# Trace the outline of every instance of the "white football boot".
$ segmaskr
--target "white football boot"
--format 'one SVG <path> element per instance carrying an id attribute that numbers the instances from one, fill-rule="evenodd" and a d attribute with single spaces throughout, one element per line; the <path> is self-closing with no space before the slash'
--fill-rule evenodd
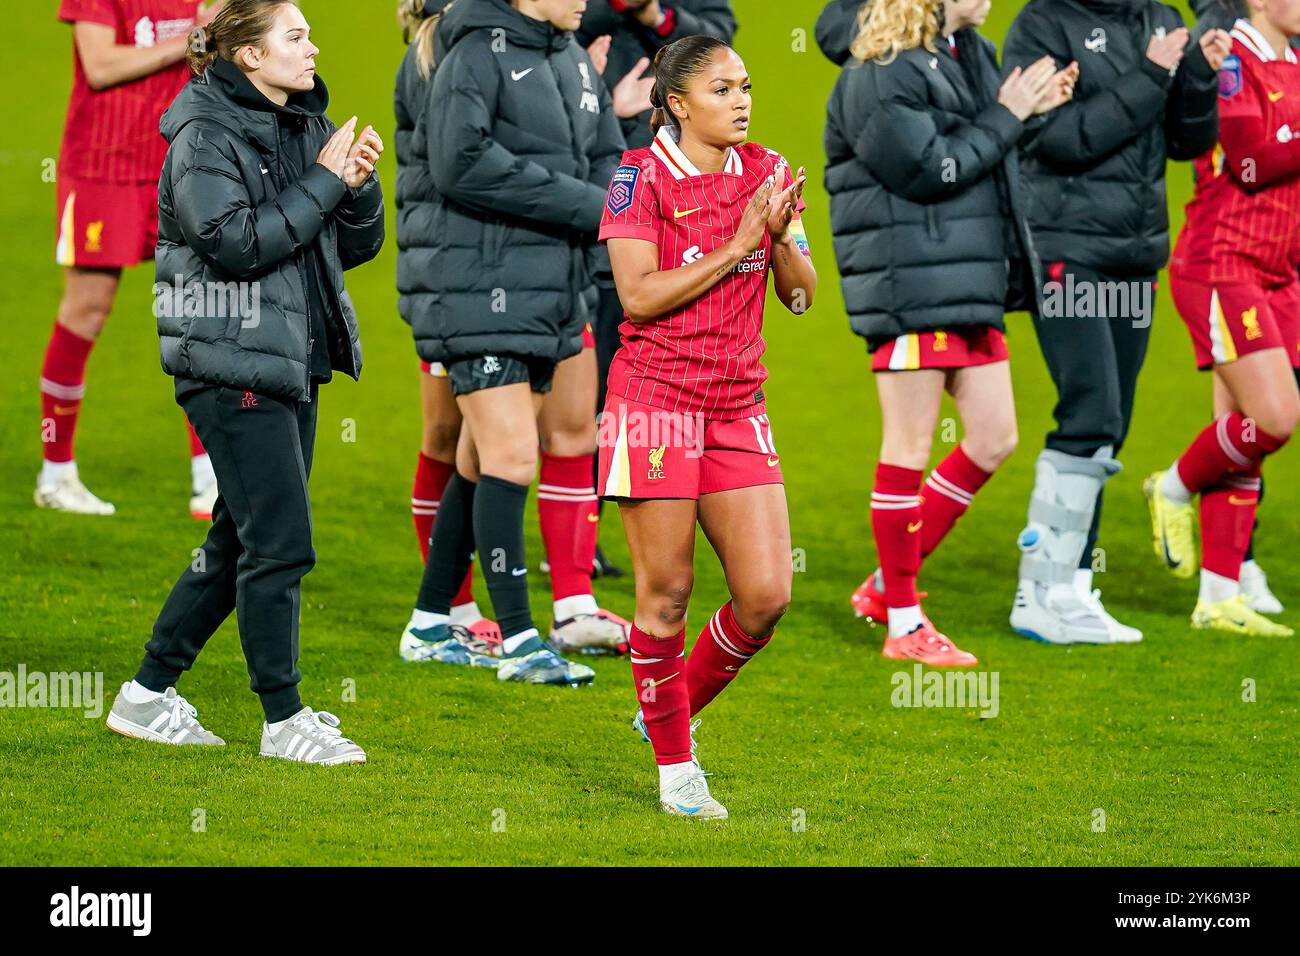
<path id="1" fill-rule="evenodd" d="M 43 482 L 39 476 L 34 493 L 34 502 L 37 507 L 85 515 L 108 516 L 115 514 L 115 506 L 98 498 L 86 488 L 79 478 L 78 472 L 74 463 L 73 467 L 51 482 Z"/>

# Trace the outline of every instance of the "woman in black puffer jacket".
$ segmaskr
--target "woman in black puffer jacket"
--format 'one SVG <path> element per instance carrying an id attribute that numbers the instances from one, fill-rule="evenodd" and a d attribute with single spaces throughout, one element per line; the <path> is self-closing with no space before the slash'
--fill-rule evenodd
<path id="1" fill-rule="evenodd" d="M 355 136 L 355 117 L 337 131 L 324 114 L 329 94 L 316 74 L 309 26 L 293 0 L 229 0 L 204 34 L 206 51 L 190 58 L 198 74 L 163 116 L 161 129 L 170 144 L 159 186 L 160 237 L 156 254 L 157 304 L 163 366 L 176 380 L 176 395 L 209 451 L 220 486 L 210 533 L 164 604 L 136 679 L 122 688 L 108 721 L 112 728 L 131 737 L 173 743 L 218 743 L 173 688 L 220 625 L 235 609 L 251 682 L 265 711 L 261 754 L 320 764 L 365 762 L 363 750 L 337 732 L 337 719 L 302 706 L 297 685 L 299 587 L 315 560 L 308 486 L 317 416 L 316 390 L 336 369 L 356 378 L 362 366 L 355 312 L 343 286 L 343 272 L 375 257 L 384 239 L 382 196 L 373 171 L 384 145 L 369 126 Z"/>
<path id="2" fill-rule="evenodd" d="M 920 611 L 915 578 L 923 560 L 1017 443 L 1015 416 L 1002 316 L 1010 308 L 1036 308 L 1036 259 L 1019 197 L 1016 150 L 1031 114 L 1047 112 L 1070 98 L 1075 72 L 1072 64 L 1059 71 L 1048 57 L 1001 83 L 994 46 L 975 31 L 989 8 L 986 0 L 875 0 L 860 7 L 850 61 L 834 88 L 828 108 L 826 177 L 837 260 L 852 328 L 868 341 L 883 414 L 883 442 L 872 500 L 872 518 L 881 566 L 852 596 L 857 612 L 889 625 L 884 656 L 922 660 L 934 665 L 973 664 L 976 658 L 952 645 Z M 960 445 L 936 469 L 922 498 L 922 483 L 944 390 L 952 394 L 967 431 Z"/>

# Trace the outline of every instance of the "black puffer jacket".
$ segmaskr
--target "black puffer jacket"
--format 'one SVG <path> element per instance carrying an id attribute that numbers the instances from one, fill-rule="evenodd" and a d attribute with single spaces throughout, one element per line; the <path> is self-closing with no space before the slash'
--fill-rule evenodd
<path id="1" fill-rule="evenodd" d="M 447 13 L 445 47 L 424 105 L 422 128 L 430 176 L 429 211 L 413 211 L 407 249 L 419 242 L 429 265 L 403 273 L 403 302 L 422 359 L 443 362 L 489 354 L 511 354 L 561 360 L 579 351 L 592 283 L 585 252 L 600 222 L 606 189 L 625 147 L 604 86 L 585 52 L 570 35 L 513 10 L 505 0 L 459 0 Z"/>
<path id="2" fill-rule="evenodd" d="M 1157 29 L 1172 31 L 1184 24 L 1175 8 L 1150 0 L 1032 0 L 1018 14 L 1009 31 L 1004 48 L 1003 72 L 1028 65 L 1048 53 L 1062 66 L 1076 60 L 1082 68 L 1073 101 L 1032 124 L 1037 135 L 1026 146 L 1023 168 L 1030 195 L 1030 220 L 1041 255 L 1048 260 L 1065 260 L 1113 274 L 1152 274 L 1163 266 L 1169 256 L 1169 225 L 1165 186 L 1166 159 L 1190 160 L 1214 146 L 1218 136 L 1217 79 L 1198 47 L 1192 44 L 1173 78 L 1145 57 L 1146 44 Z"/>
<path id="3" fill-rule="evenodd" d="M 660 30 L 652 30 L 644 26 L 628 10 L 618 10 L 610 0 L 590 0 L 576 38 L 584 49 L 600 36 L 609 35 L 612 39 L 604 79 L 611 89 L 632 70 L 641 57 L 652 60 L 660 48 L 687 36 L 701 34 L 732 42 L 738 25 L 729 0 L 660 0 L 666 18 Z M 620 120 L 629 149 L 649 146 L 653 138 L 649 125 L 651 110 L 637 116 Z"/>
<path id="4" fill-rule="evenodd" d="M 302 401 L 309 400 L 310 348 L 328 347 L 332 368 L 358 378 L 362 363 L 356 312 L 344 287 L 344 272 L 375 257 L 384 242 L 384 210 L 377 176 L 355 191 L 314 161 L 336 127 L 324 116 L 329 93 L 319 76 L 313 92 L 291 96 L 285 108 L 268 102 L 234 65 L 220 59 L 185 87 L 162 117 L 161 132 L 170 144 L 159 185 L 159 240 L 156 251 L 157 312 L 163 368 L 171 375 Z M 226 283 L 247 283 L 259 306 L 255 314 L 232 313 L 222 292 Z M 313 299 L 324 304 L 327 343 L 311 343 L 312 318 L 307 304 Z M 197 284 L 206 294 L 182 298 L 189 309 L 174 309 L 176 296 L 166 292 L 178 283 L 185 289 Z M 307 276 L 320 274 L 327 287 L 310 296 Z M 317 256 L 318 269 L 307 257 Z"/>
<path id="5" fill-rule="evenodd" d="M 1020 120 L 996 101 L 1000 80 L 994 45 L 970 29 L 957 33 L 958 58 L 942 40 L 936 53 L 921 48 L 905 51 L 889 63 L 851 61 L 842 72 L 830 97 L 825 141 L 832 231 L 845 301 L 853 330 L 867 339 L 871 350 L 904 333 L 984 324 L 1003 329 L 1006 310 L 1035 307 L 1038 263 L 1021 203 L 1016 147 L 1025 132 Z"/>

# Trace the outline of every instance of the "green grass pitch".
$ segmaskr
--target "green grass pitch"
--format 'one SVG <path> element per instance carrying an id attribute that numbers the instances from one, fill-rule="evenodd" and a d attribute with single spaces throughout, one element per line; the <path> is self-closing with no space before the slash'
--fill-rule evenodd
<path id="1" fill-rule="evenodd" d="M 1147 632 L 1139 647 L 1051 648 L 1011 635 L 1006 623 L 1034 457 L 1049 427 L 1053 394 L 1025 315 L 1009 319 L 1023 445 L 922 574 L 935 620 L 1000 677 L 1000 713 L 990 720 L 964 710 L 891 707 L 893 664 L 879 657 L 880 633 L 851 616 L 847 596 L 875 560 L 866 510 L 880 420 L 864 348 L 847 328 L 833 263 L 821 171 L 824 103 L 836 73 L 811 41 L 818 1 L 738 0 L 739 48 L 755 80 L 755 138 L 810 169 L 807 224 L 822 283 L 813 313 L 794 318 L 773 303 L 768 325 L 771 413 L 788 483 L 795 546 L 804 554 L 791 611 L 772 645 L 705 715 L 701 755 L 733 817 L 725 826 L 703 827 L 658 814 L 652 757 L 627 726 L 634 704 L 626 660 L 600 660 L 595 685 L 580 691 L 500 685 L 488 672 L 400 664 L 395 649 L 421 574 L 407 505 L 418 437 L 417 373 L 410 335 L 395 313 L 394 242 L 348 281 L 363 322 L 366 368 L 360 385 L 341 380 L 324 390 L 313 488 L 318 566 L 304 584 L 301 664 L 306 702 L 338 713 L 372 760 L 366 767 L 318 769 L 258 758 L 260 708 L 250 691 L 232 619 L 180 687 L 229 746 L 216 752 L 128 742 L 75 710 L 0 708 L 0 864 L 1010 864 L 1293 864 L 1297 862 L 1296 641 L 1217 637 L 1189 630 L 1195 585 L 1172 580 L 1153 561 L 1140 477 L 1170 461 L 1209 414 L 1210 381 L 1194 372 L 1188 336 L 1162 296 L 1124 472 L 1110 485 L 1099 583 L 1113 612 Z M 6 373 L 0 386 L 0 671 L 103 671 L 107 700 L 133 672 L 161 601 L 203 535 L 186 511 L 188 474 L 182 417 L 159 365 L 148 266 L 131 271 L 92 363 L 77 455 L 90 487 L 119 507 L 113 519 L 77 518 L 35 510 L 30 493 L 39 462 L 37 377 L 62 282 L 53 261 L 55 186 L 42 179 L 42 162 L 57 155 L 70 76 L 70 39 L 50 3 L 11 4 L 5 67 L 14 80 L 0 89 L 8 130 L 0 155 L 6 197 L 0 209 Z M 359 5 L 305 0 L 338 121 L 354 113 L 391 134 L 392 78 L 403 48 L 387 0 Z M 1258 553 L 1281 597 L 1300 609 L 1300 572 L 1293 558 L 1300 496 L 1293 449 L 1272 465 Z M 701 540 L 690 624 L 697 630 L 726 597 L 717 563 Z M 607 607 L 630 616 L 633 590 L 627 579 L 597 588 Z M 1171 168 L 1170 200 L 1178 220 L 1191 183 L 1188 166 Z M 999 40 L 1018 5 L 997 0 L 986 33 Z M 616 514 L 601 534 L 610 553 L 627 563 Z M 549 595 L 542 575 L 532 575 L 534 606 L 542 618 Z M 389 195 L 395 167 L 390 153 L 382 170 Z M 1244 680 L 1255 681 L 1256 701 L 1243 701 Z M 534 567 L 540 539 L 529 521 Z M 955 436 L 938 435 L 936 459 Z"/>

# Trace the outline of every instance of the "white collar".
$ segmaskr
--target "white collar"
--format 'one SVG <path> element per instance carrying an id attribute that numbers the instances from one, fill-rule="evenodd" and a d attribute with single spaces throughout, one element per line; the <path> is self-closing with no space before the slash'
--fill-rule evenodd
<path id="1" fill-rule="evenodd" d="M 1254 53 L 1261 61 L 1269 62 L 1278 60 L 1278 56 L 1271 45 L 1257 29 L 1246 18 L 1240 18 L 1234 24 L 1231 35 Z M 1285 56 L 1286 62 L 1294 64 L 1298 62 L 1297 57 L 1292 48 L 1288 45 Z"/>
<path id="2" fill-rule="evenodd" d="M 665 165 L 676 180 L 703 175 L 684 153 L 678 144 L 670 126 L 663 126 L 657 133 L 651 147 L 651 152 Z M 729 147 L 724 165 L 724 172 L 736 175 L 743 174 L 743 166 L 738 151 Z"/>

